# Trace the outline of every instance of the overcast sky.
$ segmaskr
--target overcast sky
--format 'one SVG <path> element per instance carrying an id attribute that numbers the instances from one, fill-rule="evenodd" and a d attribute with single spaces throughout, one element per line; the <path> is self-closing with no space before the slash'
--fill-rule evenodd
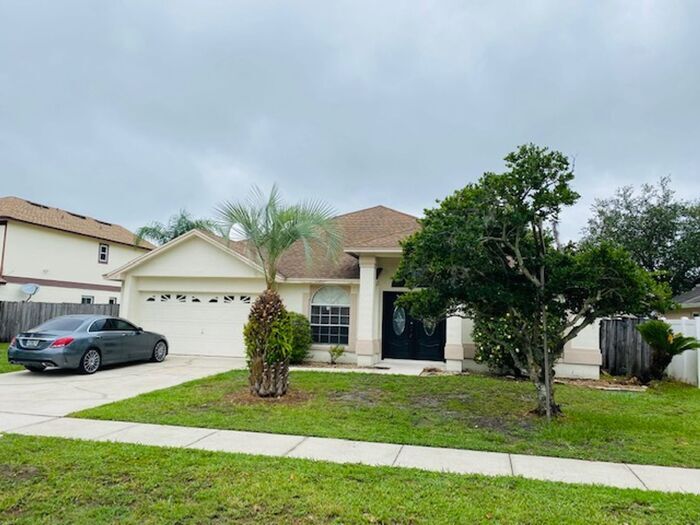
<path id="1" fill-rule="evenodd" d="M 290 201 L 320 196 L 341 212 L 382 204 L 415 214 L 485 172 L 502 170 L 504 154 L 529 141 L 555 148 L 575 158 L 580 203 L 564 216 L 563 235 L 576 238 L 594 198 L 610 195 L 617 186 L 672 177 L 673 186 L 687 197 L 700 198 L 700 2 L 648 1 L 382 2 L 178 1 L 0 1 L 0 194 L 18 196 L 136 228 L 155 219 L 163 221 L 181 207 L 206 217 L 218 201 L 243 197 L 252 183 L 267 187 L 276 181 Z"/>

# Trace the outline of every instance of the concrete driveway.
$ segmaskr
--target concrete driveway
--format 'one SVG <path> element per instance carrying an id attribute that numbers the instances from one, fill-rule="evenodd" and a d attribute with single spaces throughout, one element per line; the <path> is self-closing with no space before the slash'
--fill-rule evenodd
<path id="1" fill-rule="evenodd" d="M 139 363 L 110 367 L 89 376 L 66 370 L 50 370 L 38 374 L 25 371 L 0 374 L 0 431 L 4 430 L 3 420 L 17 420 L 19 416 L 26 416 L 27 420 L 39 419 L 31 416 L 61 417 L 76 411 L 131 397 L 151 391 L 171 387 L 181 383 L 245 366 L 244 359 L 179 356 L 171 355 L 162 363 Z"/>

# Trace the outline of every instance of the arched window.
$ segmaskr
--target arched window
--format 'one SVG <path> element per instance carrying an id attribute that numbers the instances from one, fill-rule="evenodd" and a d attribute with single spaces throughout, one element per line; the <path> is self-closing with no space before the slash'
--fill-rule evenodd
<path id="1" fill-rule="evenodd" d="M 327 286 L 318 290 L 314 295 L 311 302 L 311 324 L 314 343 L 327 344 L 338 344 L 347 345 L 349 338 L 350 312 L 350 296 L 346 290 L 337 286 Z"/>

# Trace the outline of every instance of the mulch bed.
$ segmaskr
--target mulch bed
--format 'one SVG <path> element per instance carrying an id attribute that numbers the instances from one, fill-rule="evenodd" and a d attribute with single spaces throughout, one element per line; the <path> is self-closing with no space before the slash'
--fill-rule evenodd
<path id="1" fill-rule="evenodd" d="M 292 388 L 288 391 L 286 395 L 281 397 L 261 397 L 251 394 L 249 390 L 247 388 L 231 393 L 225 396 L 225 401 L 238 405 L 262 405 L 269 404 L 292 405 L 303 404 L 310 400 L 313 396 L 307 392 Z"/>

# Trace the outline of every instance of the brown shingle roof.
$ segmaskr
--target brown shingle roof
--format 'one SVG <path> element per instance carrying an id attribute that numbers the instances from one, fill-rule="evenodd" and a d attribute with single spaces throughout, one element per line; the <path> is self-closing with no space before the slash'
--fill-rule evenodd
<path id="1" fill-rule="evenodd" d="M 132 245 L 136 246 L 134 233 L 120 226 L 56 208 L 54 208 L 15 197 L 1 197 L 0 202 L 0 219 L 9 219 L 51 228 L 127 245 Z M 138 246 L 147 249 L 153 249 L 153 245 L 146 241 L 142 241 Z"/>
<path id="2" fill-rule="evenodd" d="M 359 247 L 383 249 L 390 248 L 400 248 L 398 241 L 418 230 L 420 226 L 416 217 L 382 206 L 366 209 L 342 215 L 335 218 L 343 234 L 343 248 Z M 335 261 L 329 260 L 321 249 L 315 250 L 311 265 L 307 264 L 302 243 L 296 243 L 283 257 L 279 265 L 279 272 L 286 278 L 339 279 L 355 279 L 359 277 L 359 267 L 357 258 L 347 253 L 341 253 Z M 248 258 L 252 258 L 245 241 L 229 241 L 223 238 L 209 234 L 213 238 Z"/>

